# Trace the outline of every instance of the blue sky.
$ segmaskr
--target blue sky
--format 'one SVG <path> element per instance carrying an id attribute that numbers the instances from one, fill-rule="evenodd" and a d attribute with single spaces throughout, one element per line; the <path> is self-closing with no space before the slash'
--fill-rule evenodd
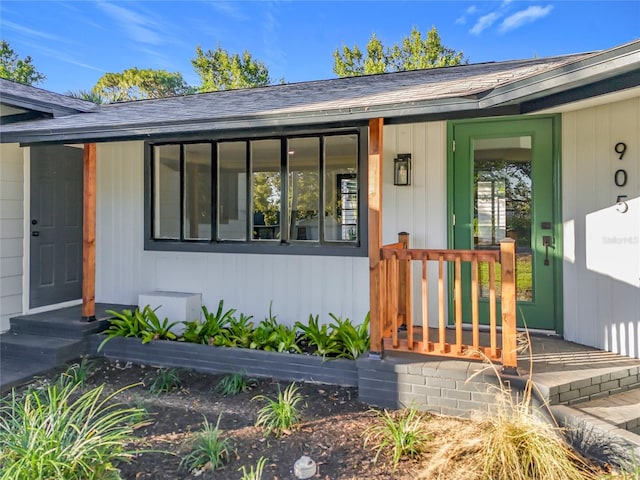
<path id="1" fill-rule="evenodd" d="M 35 65 L 48 79 L 37 86 L 61 93 L 90 89 L 105 72 L 119 72 L 132 67 L 161 69 L 180 72 L 191 85 L 200 82 L 191 65 L 197 44 L 206 50 L 221 46 L 231 52 L 248 51 L 268 65 L 272 78 L 294 82 L 334 77 L 332 51 L 343 45 L 364 47 L 373 32 L 386 44 L 398 43 L 415 26 L 423 33 L 435 25 L 445 45 L 463 52 L 471 63 L 548 56 L 605 49 L 640 38 L 640 0 L 618 1 L 364 1 L 149 1 L 49 1 L 1 0 L 0 5 L 0 34 L 20 56 L 30 55 Z"/>

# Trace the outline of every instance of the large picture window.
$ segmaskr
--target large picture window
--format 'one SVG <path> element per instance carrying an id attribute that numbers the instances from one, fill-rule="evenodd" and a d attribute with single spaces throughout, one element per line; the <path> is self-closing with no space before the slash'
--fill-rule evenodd
<path id="1" fill-rule="evenodd" d="M 282 247 L 297 246 L 292 253 L 336 253 L 340 247 L 359 247 L 363 228 L 360 222 L 360 210 L 364 204 L 360 194 L 360 136 L 358 132 L 280 137 L 276 138 L 219 140 L 206 142 L 175 142 L 152 145 L 149 174 L 149 236 L 146 243 L 148 249 L 209 251 L 277 251 L 286 254 Z"/>

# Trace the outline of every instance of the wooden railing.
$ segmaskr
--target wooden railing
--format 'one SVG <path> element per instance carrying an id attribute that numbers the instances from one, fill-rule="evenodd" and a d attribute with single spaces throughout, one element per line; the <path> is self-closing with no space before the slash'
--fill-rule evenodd
<path id="1" fill-rule="evenodd" d="M 384 350 L 398 350 L 433 355 L 466 358 L 482 357 L 481 353 L 492 361 L 500 362 L 505 369 L 515 370 L 517 366 L 515 263 L 515 242 L 511 238 L 500 241 L 500 250 L 454 250 L 408 249 L 408 234 L 401 233 L 398 243 L 383 246 L 380 250 L 381 279 L 379 296 L 380 300 L 380 334 Z M 430 288 L 428 262 L 437 262 L 437 328 L 429 328 L 429 294 Z M 487 277 L 482 280 L 483 291 L 488 291 L 488 339 L 481 343 L 480 313 L 480 292 L 479 268 L 481 264 Z M 412 293 L 412 262 L 421 262 L 421 319 L 414 319 Z M 446 305 L 448 300 L 445 263 L 453 263 L 453 329 L 447 329 Z M 463 318 L 462 263 L 469 263 L 471 272 L 470 288 L 467 293 L 470 309 Z M 500 268 L 501 337 L 498 342 L 496 268 Z M 467 342 L 463 342 L 463 330 L 467 338 Z"/>

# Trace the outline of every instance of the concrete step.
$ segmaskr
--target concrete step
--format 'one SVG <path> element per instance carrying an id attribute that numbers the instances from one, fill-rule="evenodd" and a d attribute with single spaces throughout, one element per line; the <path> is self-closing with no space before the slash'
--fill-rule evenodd
<path id="1" fill-rule="evenodd" d="M 640 433 L 640 387 L 620 393 L 574 405 L 573 408 L 584 412 L 588 414 L 606 421 L 616 427 L 636 433 Z"/>
<path id="2" fill-rule="evenodd" d="M 562 371 L 533 373 L 533 380 L 538 390 L 550 405 L 582 406 L 587 402 L 602 400 L 606 402 L 608 398 L 629 391 L 640 389 L 640 366 L 637 360 L 629 359 L 624 359 L 614 366 L 599 367 L 595 361 L 591 368 L 572 369 L 568 366 Z"/>
<path id="3" fill-rule="evenodd" d="M 12 388 L 32 381 L 35 376 L 45 373 L 53 368 L 40 360 L 25 361 L 24 359 L 18 359 L 2 357 L 0 361 L 0 395 L 8 392 Z"/>
<path id="4" fill-rule="evenodd" d="M 82 321 L 79 317 L 77 320 L 71 320 L 67 317 L 57 317 L 54 312 L 48 312 L 45 314 L 18 316 L 10 319 L 10 332 L 15 333 L 31 335 L 38 335 L 48 337 L 52 336 L 71 339 L 80 339 L 89 335 L 100 332 L 109 327 L 109 319 L 101 319 L 91 322 Z"/>
<path id="5" fill-rule="evenodd" d="M 35 361 L 42 363 L 44 367 L 52 368 L 68 361 L 79 357 L 85 353 L 86 347 L 86 341 L 82 340 L 54 337 L 46 337 L 37 335 L 19 334 L 9 332 L 4 334 L 0 335 L 0 358 L 3 362 L 8 359 L 19 360 L 27 362 Z M 4 371 L 4 364 L 1 369 Z"/>

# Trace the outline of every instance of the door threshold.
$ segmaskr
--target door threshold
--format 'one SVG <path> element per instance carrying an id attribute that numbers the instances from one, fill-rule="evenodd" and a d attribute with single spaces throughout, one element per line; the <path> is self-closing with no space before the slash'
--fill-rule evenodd
<path id="1" fill-rule="evenodd" d="M 39 307 L 33 308 L 27 310 L 26 314 L 34 314 L 47 312 L 60 309 L 83 304 L 82 303 L 82 298 L 77 300 L 73 300 Z"/>

